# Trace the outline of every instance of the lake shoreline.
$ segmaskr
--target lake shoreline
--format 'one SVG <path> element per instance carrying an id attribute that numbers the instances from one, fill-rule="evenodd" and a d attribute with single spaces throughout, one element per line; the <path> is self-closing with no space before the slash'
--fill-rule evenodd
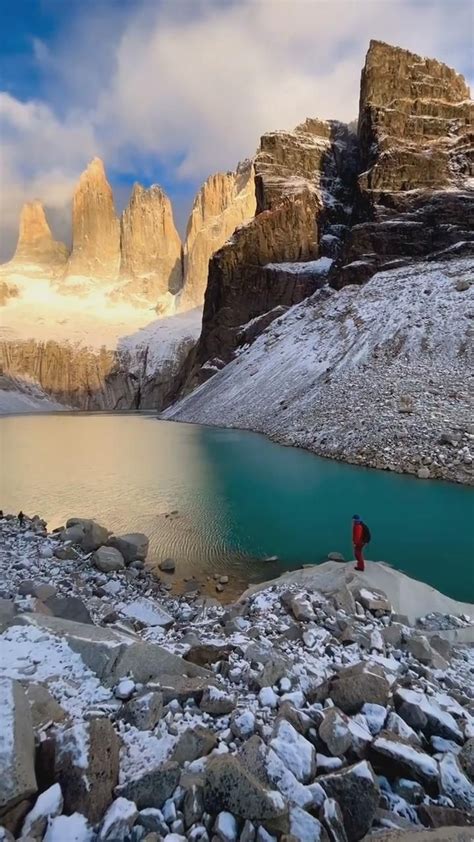
<path id="1" fill-rule="evenodd" d="M 214 423 L 210 421 L 191 420 L 184 416 L 176 416 L 165 411 L 157 414 L 157 420 L 196 425 L 211 428 L 225 429 L 251 433 L 263 436 L 272 442 L 281 446 L 302 450 L 320 458 L 371 470 L 410 476 L 423 481 L 431 481 L 442 482 L 474 488 L 474 470 L 470 469 L 470 473 L 465 469 L 460 473 L 455 466 L 437 466 L 435 473 L 429 468 L 429 476 L 418 473 L 425 466 L 403 462 L 388 464 L 383 463 L 377 455 L 371 456 L 360 456 L 347 453 L 341 455 L 334 453 L 330 450 L 310 442 L 292 438 L 291 432 L 282 430 L 276 431 L 254 424 L 245 426 L 227 423 Z"/>

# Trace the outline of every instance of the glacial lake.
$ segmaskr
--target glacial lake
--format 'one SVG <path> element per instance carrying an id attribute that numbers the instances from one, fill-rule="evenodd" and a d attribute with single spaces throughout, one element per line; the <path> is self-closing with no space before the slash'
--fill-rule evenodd
<path id="1" fill-rule="evenodd" d="M 373 537 L 366 557 L 384 561 L 458 599 L 474 602 L 474 547 L 472 523 L 474 491 L 470 488 L 357 467 L 317 457 L 302 450 L 276 445 L 258 434 L 157 420 L 149 414 L 70 414 L 62 413 L 3 417 L 0 421 L 0 507 L 6 512 L 40 514 L 52 529 L 73 516 L 92 517 L 115 532 L 144 531 L 150 538 L 149 561 L 154 565 L 171 556 L 176 562 L 175 581 L 194 576 L 203 583 L 215 573 L 230 575 L 230 590 L 242 590 L 246 584 L 271 578 L 283 571 L 323 560 L 329 551 L 338 551 L 351 558 L 351 516 L 356 511 L 369 523 Z M 278 556 L 278 561 L 264 561 L 267 556 Z M 207 583 L 209 593 L 214 583 Z"/>

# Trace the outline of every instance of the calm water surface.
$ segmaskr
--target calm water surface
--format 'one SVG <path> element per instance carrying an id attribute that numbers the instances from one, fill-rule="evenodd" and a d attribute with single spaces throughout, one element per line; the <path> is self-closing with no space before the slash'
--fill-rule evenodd
<path id="1" fill-rule="evenodd" d="M 142 415 L 57 415 L 12 416 L 0 420 L 0 509 L 41 514 L 52 529 L 72 516 L 93 517 L 114 531 L 144 531 L 150 538 L 150 559 L 155 562 L 171 556 L 177 561 L 177 575 L 202 577 L 216 572 L 229 573 L 240 581 L 256 581 L 272 577 L 283 570 L 322 560 L 329 551 L 336 550 L 351 558 L 350 519 L 358 511 L 370 525 L 373 537 L 368 557 L 383 560 L 457 598 L 474 602 L 472 513 L 474 500 L 473 489 L 351 466 L 319 458 L 301 450 L 279 446 L 256 434 L 161 421 Z M 277 563 L 263 562 L 264 556 L 278 555 Z"/>

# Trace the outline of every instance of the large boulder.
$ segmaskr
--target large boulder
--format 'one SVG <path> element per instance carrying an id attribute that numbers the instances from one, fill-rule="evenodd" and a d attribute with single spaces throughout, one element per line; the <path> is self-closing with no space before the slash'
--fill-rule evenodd
<path id="1" fill-rule="evenodd" d="M 69 813 L 77 811 L 86 816 L 93 825 L 100 820 L 113 798 L 113 792 L 118 782 L 120 741 L 110 721 L 104 718 L 93 718 L 87 721 L 79 723 L 57 734 L 57 746 L 55 762 L 55 774 L 63 793 L 65 811 Z"/>
<path id="2" fill-rule="evenodd" d="M 33 727 L 35 731 L 45 727 L 48 723 L 61 723 L 65 721 L 67 717 L 66 713 L 44 685 L 35 683 L 30 683 L 26 690 L 27 699 L 30 705 Z"/>
<path id="3" fill-rule="evenodd" d="M 346 716 L 334 706 L 324 711 L 323 718 L 319 728 L 319 736 L 326 745 L 331 755 L 337 757 L 344 754 L 350 747 L 352 743 L 352 738 L 349 726 L 350 722 L 347 716 Z"/>
<path id="4" fill-rule="evenodd" d="M 108 546 L 102 546 L 93 554 L 92 562 L 96 568 L 102 572 L 107 573 L 117 571 L 122 569 L 126 566 L 122 554 L 116 548 Z"/>
<path id="5" fill-rule="evenodd" d="M 35 756 L 34 735 L 30 707 L 21 684 L 17 681 L 7 678 L 0 678 L 0 824 L 2 824 L 1 816 L 20 802 L 25 801 L 38 790 L 35 773 Z"/>
<path id="6" fill-rule="evenodd" d="M 387 731 L 381 731 L 373 743 L 370 750 L 374 765 L 381 771 L 392 776 L 396 774 L 419 782 L 430 789 L 437 791 L 439 773 L 437 761 L 427 754 L 419 747 L 394 735 Z"/>
<path id="7" fill-rule="evenodd" d="M 165 802 L 173 793 L 179 782 L 180 774 L 180 766 L 175 762 L 166 762 L 161 767 L 145 772 L 117 788 L 116 794 L 135 803 L 139 809 L 150 807 L 161 808 Z"/>
<path id="8" fill-rule="evenodd" d="M 439 764 L 440 788 L 442 793 L 448 797 L 456 808 L 474 813 L 474 786 L 465 774 L 456 756 L 447 752 L 443 757 Z"/>
<path id="9" fill-rule="evenodd" d="M 361 662 L 354 666 L 343 669 L 331 680 L 329 694 L 337 707 L 350 715 L 358 713 L 365 703 L 371 703 L 385 706 L 389 700 L 390 686 L 381 669 L 377 665 Z"/>
<path id="10" fill-rule="evenodd" d="M 207 728 L 200 726 L 185 730 L 181 735 L 170 758 L 182 766 L 186 762 L 191 762 L 207 755 L 217 746 L 217 738 L 214 733 Z"/>
<path id="11" fill-rule="evenodd" d="M 39 795 L 32 810 L 26 815 L 22 828 L 22 837 L 42 838 L 46 829 L 48 823 L 57 816 L 61 814 L 63 809 L 63 798 L 60 785 L 56 783 Z"/>
<path id="12" fill-rule="evenodd" d="M 474 783 L 474 737 L 470 737 L 464 745 L 459 753 L 458 758 L 460 764 L 464 772 L 470 780 Z"/>
<path id="13" fill-rule="evenodd" d="M 204 801 L 207 812 L 216 813 L 224 810 L 229 811 L 239 818 L 264 823 L 270 820 L 278 820 L 286 815 L 287 809 L 283 797 L 277 792 L 268 790 L 262 786 L 254 775 L 247 770 L 235 756 L 226 755 L 214 758 L 207 764 L 205 775 L 204 792 Z"/>
<path id="14" fill-rule="evenodd" d="M 318 778 L 317 780 L 329 797 L 335 800 L 339 805 L 342 813 L 345 830 L 350 840 L 359 840 L 365 835 L 371 826 L 378 806 L 379 798 L 379 787 L 372 768 L 365 760 L 354 765 Z"/>
<path id="15" fill-rule="evenodd" d="M 142 694 L 128 701 L 122 708 L 120 716 L 126 722 L 141 730 L 149 730 L 153 729 L 161 718 L 163 711 L 163 696 L 160 692 L 150 691 Z"/>
<path id="16" fill-rule="evenodd" d="M 80 545 L 85 552 L 91 552 L 96 550 L 107 542 L 110 534 L 109 530 L 102 526 L 92 519 L 76 518 L 70 518 L 66 523 L 66 531 L 60 534 L 63 540 L 72 540 Z M 75 540 L 73 536 L 77 536 Z"/>
<path id="17" fill-rule="evenodd" d="M 286 766 L 301 783 L 308 783 L 314 779 L 316 772 L 316 754 L 314 746 L 303 736 L 285 719 L 281 719 L 275 723 L 274 733 L 269 745 Z"/>
<path id="18" fill-rule="evenodd" d="M 123 557 L 127 565 L 136 560 L 144 561 L 147 555 L 149 546 L 149 539 L 142 533 L 131 533 L 118 536 L 112 536 L 108 541 L 108 545 L 119 550 Z"/>
<path id="19" fill-rule="evenodd" d="M 57 596 L 51 596 L 43 602 L 53 616 L 84 624 L 93 624 L 92 619 L 83 601 L 79 597 Z"/>

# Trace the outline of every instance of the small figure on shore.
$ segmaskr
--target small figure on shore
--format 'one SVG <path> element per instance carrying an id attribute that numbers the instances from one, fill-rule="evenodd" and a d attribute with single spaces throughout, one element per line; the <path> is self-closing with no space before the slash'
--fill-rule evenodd
<path id="1" fill-rule="evenodd" d="M 359 515 L 355 514 L 352 519 L 353 523 L 352 530 L 352 538 L 355 558 L 357 562 L 355 569 L 362 572 L 365 570 L 365 564 L 363 556 L 363 548 L 371 541 L 371 534 L 368 526 L 364 523 Z"/>
<path id="2" fill-rule="evenodd" d="M 22 510 L 20 510 L 20 511 L 18 514 L 18 519 L 20 527 L 23 527 L 24 523 L 24 520 L 25 516 Z"/>

